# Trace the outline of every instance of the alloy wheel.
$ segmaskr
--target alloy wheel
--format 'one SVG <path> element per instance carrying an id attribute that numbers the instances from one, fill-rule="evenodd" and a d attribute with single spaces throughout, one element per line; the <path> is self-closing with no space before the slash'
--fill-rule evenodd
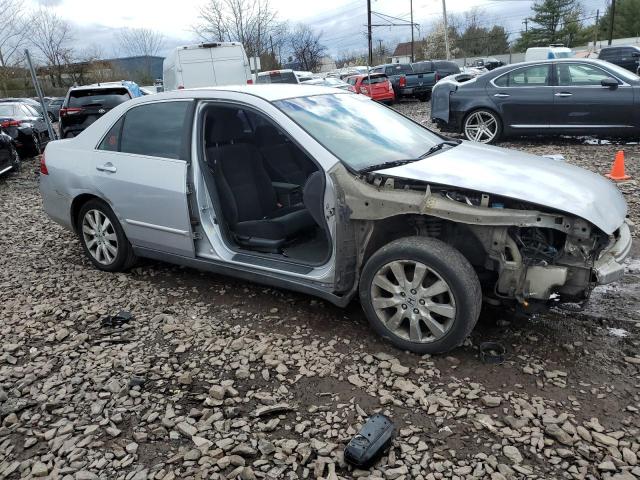
<path id="1" fill-rule="evenodd" d="M 101 210 L 93 209 L 86 212 L 82 224 L 82 233 L 85 244 L 89 252 L 96 261 L 103 265 L 109 265 L 115 261 L 118 253 L 118 242 L 115 228 L 107 216 Z"/>
<path id="2" fill-rule="evenodd" d="M 436 271 L 420 262 L 404 260 L 397 260 L 384 265 L 375 274 L 371 287 L 371 298 L 373 307 L 379 319 L 393 334 L 412 342 L 427 343 L 440 339 L 450 330 L 456 317 L 456 308 L 455 301 L 451 288 Z"/>
<path id="3" fill-rule="evenodd" d="M 15 169 L 19 168 L 20 164 L 20 158 L 17 150 L 15 146 L 11 145 L 11 162 L 13 166 L 14 170 Z"/>
<path id="4" fill-rule="evenodd" d="M 465 121 L 465 135 L 470 140 L 481 143 L 490 143 L 497 135 L 499 127 L 497 118 L 492 113 L 485 111 L 478 111 L 471 114 Z"/>

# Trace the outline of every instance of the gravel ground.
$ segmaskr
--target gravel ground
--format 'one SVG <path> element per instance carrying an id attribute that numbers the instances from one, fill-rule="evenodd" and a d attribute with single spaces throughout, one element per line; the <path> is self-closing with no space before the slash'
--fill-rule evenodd
<path id="1" fill-rule="evenodd" d="M 37 189 L 36 161 L 30 160 L 20 173 L 0 181 L 0 478 L 130 479 L 219 478 L 231 479 L 360 478 L 399 479 L 640 478 L 639 396 L 640 262 L 632 258 L 624 281 L 595 291 L 592 305 L 581 312 L 559 310 L 525 320 L 508 312 L 486 311 L 466 345 L 446 356 L 421 357 L 396 350 L 371 333 L 356 301 L 343 311 L 317 299 L 155 262 L 144 262 L 128 274 L 105 274 L 90 267 L 75 237 L 45 218 Z M 381 410 L 393 419 L 398 430 L 391 451 L 367 471 L 355 469 L 345 463 L 342 450 L 367 417 Z M 569 161 L 603 174 L 619 145 L 592 145 L 573 138 L 512 141 L 507 146 L 539 153 L 562 153 Z M 507 360 L 503 365 L 485 365 L 478 360 L 477 345 L 486 340 L 501 341 L 507 348 Z M 121 327 L 103 325 L 101 319 L 120 310 L 131 310 L 135 319 Z M 637 178 L 640 147 L 625 144 L 628 171 Z M 400 110 L 424 121 L 428 104 L 410 103 L 397 105 Z M 621 187 L 630 203 L 632 219 L 637 215 L 637 186 L 633 183 Z"/>

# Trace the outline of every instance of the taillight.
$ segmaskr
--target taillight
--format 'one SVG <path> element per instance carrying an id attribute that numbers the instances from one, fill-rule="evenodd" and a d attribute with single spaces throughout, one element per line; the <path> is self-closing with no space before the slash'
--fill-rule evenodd
<path id="1" fill-rule="evenodd" d="M 368 91 L 366 87 L 362 86 L 360 88 L 360 93 L 367 95 L 368 93 Z"/>
<path id="2" fill-rule="evenodd" d="M 59 112 L 60 117 L 63 117 L 69 115 L 73 115 L 79 113 L 83 111 L 83 108 L 61 108 Z"/>
<path id="3" fill-rule="evenodd" d="M 251 79 L 249 79 L 245 82 L 250 85 L 253 84 L 253 80 Z"/>
<path id="4" fill-rule="evenodd" d="M 43 152 L 40 158 L 40 173 L 43 175 L 48 175 L 49 173 L 46 165 L 45 158 L 45 153 Z"/>
<path id="5" fill-rule="evenodd" d="M 403 75 L 402 75 L 399 80 L 399 86 L 401 87 L 405 87 L 406 85 L 406 77 Z"/>
<path id="6" fill-rule="evenodd" d="M 22 123 L 22 121 L 18 120 L 8 120 L 1 123 L 0 122 L 0 127 L 6 128 L 9 127 L 20 126 Z"/>

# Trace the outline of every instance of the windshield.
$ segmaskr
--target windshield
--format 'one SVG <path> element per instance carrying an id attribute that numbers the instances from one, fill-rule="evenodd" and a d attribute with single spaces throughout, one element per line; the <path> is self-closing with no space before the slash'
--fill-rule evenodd
<path id="1" fill-rule="evenodd" d="M 421 156 L 436 144 L 442 142 L 442 138 L 391 109 L 383 106 L 362 95 L 338 94 L 339 93 L 281 100 L 273 103 L 279 108 L 340 160 L 354 170 L 361 170 L 373 165 L 405 159 L 415 159 Z"/>
<path id="2" fill-rule="evenodd" d="M 618 76 L 622 78 L 627 81 L 636 82 L 640 80 L 639 76 L 628 70 L 615 64 L 607 62 L 606 67 Z"/>
<path id="3" fill-rule="evenodd" d="M 15 114 L 15 109 L 13 105 L 4 105 L 0 104 L 0 116 L 14 116 Z"/>
<path id="4" fill-rule="evenodd" d="M 131 98 L 127 90 L 123 88 L 116 88 L 110 89 L 105 88 L 93 90 L 85 89 L 77 90 L 70 92 L 68 106 L 73 107 L 98 106 L 106 108 L 113 108 L 118 105 L 125 102 Z"/>

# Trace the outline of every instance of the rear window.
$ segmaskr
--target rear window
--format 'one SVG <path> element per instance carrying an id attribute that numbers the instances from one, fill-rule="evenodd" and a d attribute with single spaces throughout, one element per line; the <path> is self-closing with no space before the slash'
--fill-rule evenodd
<path id="1" fill-rule="evenodd" d="M 451 71 L 455 73 L 460 73 L 460 69 L 459 67 L 456 63 L 452 62 L 442 61 L 437 61 L 433 62 L 436 70 L 442 70 Z"/>
<path id="2" fill-rule="evenodd" d="M 53 106 L 62 105 L 63 101 L 62 99 L 56 99 L 51 101 L 50 101 L 49 105 Z"/>
<path id="3" fill-rule="evenodd" d="M 409 64 L 399 64 L 395 65 L 386 67 L 386 75 L 392 75 L 413 74 L 414 72 L 412 66 Z"/>
<path id="4" fill-rule="evenodd" d="M 12 105 L 4 105 L 0 104 L 0 116 L 13 116 L 15 113 L 14 106 Z"/>
<path id="5" fill-rule="evenodd" d="M 123 88 L 112 88 L 110 89 L 101 89 L 91 90 L 87 89 L 71 91 L 69 95 L 69 100 L 68 107 L 83 107 L 92 106 L 108 108 L 113 108 L 120 104 L 125 102 L 131 98 L 127 90 Z"/>
<path id="6" fill-rule="evenodd" d="M 385 83 L 388 79 L 385 75 L 380 75 L 378 76 L 371 76 L 369 80 L 369 77 L 365 77 L 362 82 L 364 85 L 373 84 Z"/>
<path id="7" fill-rule="evenodd" d="M 412 64 L 413 70 L 416 73 L 428 73 L 433 71 L 435 62 L 426 61 L 424 62 L 419 62 Z"/>
<path id="8" fill-rule="evenodd" d="M 270 73 L 258 76 L 257 83 L 262 84 L 297 84 L 298 82 L 297 78 L 293 72 L 270 72 Z"/>

